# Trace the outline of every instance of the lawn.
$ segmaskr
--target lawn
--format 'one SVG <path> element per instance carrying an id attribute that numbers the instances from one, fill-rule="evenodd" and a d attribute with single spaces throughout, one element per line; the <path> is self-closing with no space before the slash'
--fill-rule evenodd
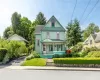
<path id="1" fill-rule="evenodd" d="M 46 60 L 42 58 L 36 58 L 29 60 L 25 60 L 22 64 L 22 66 L 46 66 Z"/>

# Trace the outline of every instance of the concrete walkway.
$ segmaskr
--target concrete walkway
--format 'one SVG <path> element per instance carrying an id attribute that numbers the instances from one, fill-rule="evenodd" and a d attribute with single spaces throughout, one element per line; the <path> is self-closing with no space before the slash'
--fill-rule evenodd
<path id="1" fill-rule="evenodd" d="M 45 67 L 37 66 L 8 66 L 4 68 L 9 69 L 15 69 L 28 70 L 62 70 L 75 71 L 100 71 L 100 68 L 82 68 L 68 67 L 49 67 L 43 66 Z"/>

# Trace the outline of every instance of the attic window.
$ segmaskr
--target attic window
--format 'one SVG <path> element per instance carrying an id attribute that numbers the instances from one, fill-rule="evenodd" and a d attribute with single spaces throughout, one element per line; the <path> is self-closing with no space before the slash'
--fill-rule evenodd
<path id="1" fill-rule="evenodd" d="M 55 26 L 55 22 L 52 22 L 51 25 L 53 28 Z"/>

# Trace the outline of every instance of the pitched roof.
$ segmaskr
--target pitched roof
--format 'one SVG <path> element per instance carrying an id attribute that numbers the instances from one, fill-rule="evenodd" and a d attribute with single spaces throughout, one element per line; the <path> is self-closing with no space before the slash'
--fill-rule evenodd
<path id="1" fill-rule="evenodd" d="M 90 37 L 92 36 L 92 37 L 96 43 L 100 42 L 100 32 L 92 34 L 84 41 L 84 44 L 88 44 L 89 42 Z"/>
<path id="2" fill-rule="evenodd" d="M 35 29 L 35 34 L 40 34 L 42 29 L 44 26 L 45 25 L 37 25 Z"/>
<path id="3" fill-rule="evenodd" d="M 66 42 L 64 40 L 56 39 L 45 39 L 40 42 Z"/>
<path id="4" fill-rule="evenodd" d="M 29 42 L 27 40 L 20 36 L 16 34 L 13 35 L 6 40 L 11 40 L 22 41 Z"/>
<path id="5" fill-rule="evenodd" d="M 52 22 L 53 21 L 57 21 L 58 23 L 61 27 L 45 27 L 41 30 L 44 31 L 65 31 L 65 29 L 56 18 L 54 15 L 53 15 L 47 22 L 44 26 L 50 21 Z"/>

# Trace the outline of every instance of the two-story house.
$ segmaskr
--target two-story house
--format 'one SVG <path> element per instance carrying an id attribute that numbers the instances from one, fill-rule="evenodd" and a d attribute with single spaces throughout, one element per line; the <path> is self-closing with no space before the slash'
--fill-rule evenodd
<path id="1" fill-rule="evenodd" d="M 41 56 L 45 58 L 53 58 L 51 57 L 55 54 L 61 54 L 65 53 L 65 48 L 66 50 L 65 45 L 65 38 L 66 40 L 65 35 L 65 30 L 61 24 L 59 22 L 53 15 L 47 22 L 45 25 L 37 25 L 35 31 L 35 50 L 39 53 L 40 53 Z"/>

